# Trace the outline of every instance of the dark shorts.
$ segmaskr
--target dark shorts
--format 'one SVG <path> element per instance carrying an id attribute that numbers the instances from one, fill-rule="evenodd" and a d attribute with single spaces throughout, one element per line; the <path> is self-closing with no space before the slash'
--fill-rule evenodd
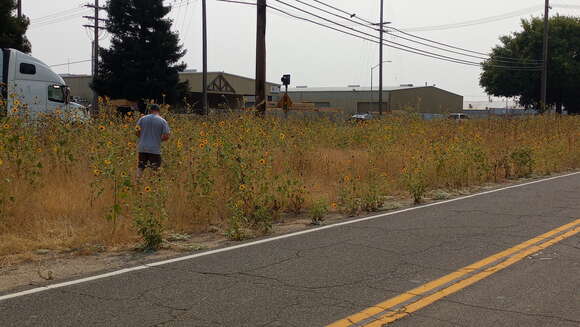
<path id="1" fill-rule="evenodd" d="M 161 167 L 162 161 L 161 155 L 157 154 L 145 153 L 140 152 L 138 156 L 138 167 L 142 169 L 148 168 L 157 169 Z"/>

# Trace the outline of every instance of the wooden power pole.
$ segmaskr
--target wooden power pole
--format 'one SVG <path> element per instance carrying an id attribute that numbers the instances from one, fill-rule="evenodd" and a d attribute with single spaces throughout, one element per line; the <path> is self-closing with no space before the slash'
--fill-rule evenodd
<path id="1" fill-rule="evenodd" d="M 547 109 L 547 91 L 548 69 L 548 54 L 549 46 L 548 48 L 549 40 L 549 13 L 550 7 L 549 0 L 545 0 L 544 28 L 543 43 L 543 65 L 541 83 L 541 99 L 540 108 L 541 112 L 545 112 Z"/>
<path id="2" fill-rule="evenodd" d="M 99 22 L 106 22 L 106 19 L 99 18 L 99 14 L 101 10 L 106 10 L 106 7 L 99 7 L 99 0 L 94 0 L 94 4 L 92 5 L 89 4 L 85 6 L 94 9 L 94 17 L 88 16 L 83 16 L 83 17 L 93 21 L 93 25 L 83 25 L 84 27 L 93 28 L 94 32 L 93 51 L 93 66 L 92 70 L 93 78 L 93 82 L 97 78 L 99 71 L 98 72 L 99 56 L 99 31 L 106 29 L 100 26 Z M 98 114 L 99 110 L 98 98 L 98 94 L 93 89 L 92 115 Z"/>
<path id="3" fill-rule="evenodd" d="M 267 5 L 266 0 L 257 0 L 257 28 L 256 51 L 256 69 L 255 92 L 255 99 L 257 115 L 264 116 L 266 111 L 267 104 L 266 91 L 266 13 Z"/>
<path id="4" fill-rule="evenodd" d="M 379 71 L 379 115 L 382 115 L 383 111 L 383 48 L 384 26 L 384 0 L 381 0 L 380 9 L 380 18 L 379 27 L 380 31 L 379 58 L 379 62 L 380 66 Z"/>
<path id="5" fill-rule="evenodd" d="M 21 18 L 22 16 L 22 0 L 18 0 L 17 5 L 17 12 L 18 18 Z"/>
<path id="6" fill-rule="evenodd" d="M 209 115 L 209 108 L 207 90 L 208 81 L 207 66 L 207 17 L 206 4 L 206 0 L 202 0 L 202 36 L 203 42 L 202 40 L 203 62 L 203 71 L 202 84 L 203 82 L 202 90 L 203 94 L 202 95 L 202 105 L 203 115 Z"/>

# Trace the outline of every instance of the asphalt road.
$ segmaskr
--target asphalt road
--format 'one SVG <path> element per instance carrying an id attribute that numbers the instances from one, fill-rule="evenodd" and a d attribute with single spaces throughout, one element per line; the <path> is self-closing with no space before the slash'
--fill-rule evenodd
<path id="1" fill-rule="evenodd" d="M 7 299 L 0 293 L 0 326 L 273 326 L 326 326 L 407 292 L 528 240 L 580 219 L 580 174 L 570 176 L 349 224 L 125 273 Z M 504 269 L 485 269 L 486 277 L 473 284 L 457 290 L 394 322 L 392 326 L 580 326 L 580 234 L 571 235 L 567 235 L 550 243 L 542 244 Z M 364 326 L 376 318 L 342 326 Z M 456 280 L 442 287 L 453 286 Z"/>

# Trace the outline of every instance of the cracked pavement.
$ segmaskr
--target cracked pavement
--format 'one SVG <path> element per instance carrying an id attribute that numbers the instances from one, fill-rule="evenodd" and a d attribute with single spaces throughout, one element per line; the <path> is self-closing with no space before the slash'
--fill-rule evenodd
<path id="1" fill-rule="evenodd" d="M 580 218 L 580 175 L 566 177 L 365 221 L 210 255 L 6 300 L 0 302 L 0 326 L 258 326 L 265 327 L 294 326 L 324 326 L 560 226 Z M 449 296 L 393 324 L 399 326 L 580 326 L 580 236 L 576 235 L 542 251 L 457 293 Z"/>

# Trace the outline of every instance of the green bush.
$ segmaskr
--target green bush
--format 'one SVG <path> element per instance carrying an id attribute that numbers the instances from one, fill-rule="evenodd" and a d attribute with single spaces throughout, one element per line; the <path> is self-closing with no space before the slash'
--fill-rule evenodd
<path id="1" fill-rule="evenodd" d="M 310 209 L 310 216 L 313 225 L 319 225 L 324 221 L 324 217 L 328 214 L 328 208 L 327 201 L 322 199 L 315 202 Z"/>

